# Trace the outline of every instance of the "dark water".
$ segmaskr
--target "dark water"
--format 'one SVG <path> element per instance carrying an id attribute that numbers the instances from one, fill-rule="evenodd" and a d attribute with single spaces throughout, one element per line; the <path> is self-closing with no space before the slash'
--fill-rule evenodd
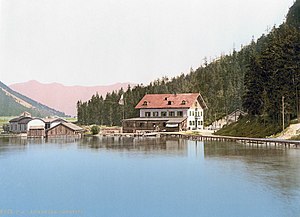
<path id="1" fill-rule="evenodd" d="M 225 216 L 231 217 L 258 216 L 300 216 L 300 149 L 284 149 L 247 146 L 235 143 L 205 142 L 206 143 L 184 140 L 177 140 L 125 138 L 86 138 L 82 140 L 50 140 L 0 139 L 0 216 L 19 216 L 23 217 L 50 216 L 82 216 L 129 217 L 162 217 Z"/>

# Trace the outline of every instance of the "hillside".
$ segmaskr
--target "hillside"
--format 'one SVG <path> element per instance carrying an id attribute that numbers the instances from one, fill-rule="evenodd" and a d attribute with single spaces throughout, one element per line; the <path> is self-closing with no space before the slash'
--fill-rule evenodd
<path id="1" fill-rule="evenodd" d="M 10 85 L 10 88 L 23 94 L 35 100 L 60 111 L 62 111 L 69 115 L 76 115 L 76 104 L 79 99 L 85 101 L 92 97 L 93 94 L 97 92 L 100 95 L 104 95 L 109 92 L 123 88 L 127 88 L 128 86 L 134 84 L 126 83 L 117 83 L 112 85 L 102 86 L 65 86 L 58 83 L 54 83 L 44 84 L 37 81 L 32 80 L 27 82 L 14 84 Z"/>
<path id="2" fill-rule="evenodd" d="M 0 116 L 16 116 L 20 114 L 25 111 L 29 111 L 32 115 L 40 117 L 49 116 L 61 116 L 61 117 L 65 116 L 65 114 L 42 104 L 23 95 L 13 90 L 0 81 Z"/>
<path id="3" fill-rule="evenodd" d="M 248 112 L 250 115 L 258 117 L 262 115 L 276 125 L 280 124 L 282 96 L 285 96 L 286 108 L 286 123 L 300 113 L 299 99 L 300 93 L 300 72 L 299 68 L 300 56 L 299 5 L 300 0 L 297 0 L 290 10 L 287 17 L 287 22 L 285 22 L 278 27 L 274 27 L 267 35 L 263 35 L 255 41 L 254 38 L 248 46 L 242 46 L 239 51 L 234 50 L 229 54 L 223 55 L 209 62 L 207 61 L 201 66 L 195 70 L 191 69 L 189 73 L 180 75 L 170 79 L 166 77 L 156 80 L 145 86 L 136 85 L 136 87 L 127 89 L 124 94 L 125 106 L 125 117 L 129 118 L 138 116 L 138 112 L 134 107 L 146 93 L 172 93 L 201 92 L 202 95 L 208 107 L 205 113 L 205 122 L 207 126 L 214 121 L 215 117 L 222 117 L 237 109 L 241 109 Z M 119 125 L 122 117 L 120 114 L 123 108 L 117 103 L 123 91 L 108 93 L 104 99 L 94 96 L 89 101 L 78 103 L 78 113 L 79 121 L 83 123 L 101 123 L 107 125 Z M 96 116 L 95 111 L 100 111 Z"/>

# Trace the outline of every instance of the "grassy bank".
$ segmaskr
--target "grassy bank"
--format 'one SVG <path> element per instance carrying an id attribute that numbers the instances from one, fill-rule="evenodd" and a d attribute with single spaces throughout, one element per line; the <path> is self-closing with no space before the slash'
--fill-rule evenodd
<path id="1" fill-rule="evenodd" d="M 281 132 L 282 128 L 282 126 L 269 120 L 264 120 L 260 117 L 252 117 L 246 116 L 248 117 L 244 117 L 237 122 L 231 124 L 226 127 L 223 128 L 215 133 L 217 135 L 235 136 L 246 137 L 263 138 Z"/>

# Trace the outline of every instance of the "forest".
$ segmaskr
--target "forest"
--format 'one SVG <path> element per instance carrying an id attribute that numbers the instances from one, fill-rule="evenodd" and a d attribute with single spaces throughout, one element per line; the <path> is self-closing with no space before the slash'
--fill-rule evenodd
<path id="1" fill-rule="evenodd" d="M 282 122 L 282 106 L 284 102 L 285 111 L 284 115 L 286 123 L 295 118 L 299 117 L 300 110 L 299 105 L 300 73 L 300 0 L 297 0 L 288 12 L 285 22 L 277 27 L 274 26 L 266 35 L 264 34 L 257 40 L 252 39 L 251 44 L 241 47 L 239 51 L 234 50 L 230 53 L 226 55 L 221 55 L 219 58 L 209 61 L 205 59 L 204 64 L 195 70 L 191 68 L 188 73 L 171 78 L 163 77 L 152 82 L 148 85 L 139 85 L 115 92 L 109 93 L 104 97 L 99 96 L 96 92 L 88 102 L 77 101 L 77 110 L 78 122 L 81 124 L 92 124 L 112 126 L 120 126 L 124 111 L 124 118 L 138 117 L 139 112 L 134 108 L 145 94 L 156 93 L 177 93 L 200 92 L 207 104 L 208 108 L 205 113 L 205 124 L 208 125 L 218 118 L 224 116 L 237 109 L 241 109 L 247 112 L 251 116 L 258 116 L 273 122 L 278 123 Z M 119 103 L 122 94 L 124 98 L 124 104 Z"/>

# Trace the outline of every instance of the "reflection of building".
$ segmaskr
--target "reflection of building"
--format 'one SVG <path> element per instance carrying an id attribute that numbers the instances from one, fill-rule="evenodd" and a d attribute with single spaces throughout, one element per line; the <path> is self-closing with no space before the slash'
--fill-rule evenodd
<path id="1" fill-rule="evenodd" d="M 9 121 L 9 131 L 13 133 L 27 133 L 28 138 L 29 137 L 46 137 L 49 131 L 53 137 L 57 132 L 56 136 L 62 136 L 77 135 L 83 132 L 83 129 L 79 127 L 74 124 L 70 123 L 63 119 L 59 118 L 43 118 L 45 119 L 30 117 L 32 116 L 27 113 L 23 113 L 20 117 L 15 118 Z M 58 128 L 62 130 L 54 130 L 56 126 L 60 125 L 63 124 L 63 126 L 64 127 Z"/>
<path id="2" fill-rule="evenodd" d="M 194 130 L 203 129 L 204 121 L 204 111 L 207 107 L 200 93 L 187 93 L 183 94 L 149 94 L 145 95 L 141 101 L 137 104 L 136 109 L 140 109 L 140 117 L 138 118 L 127 119 L 123 120 L 123 132 L 129 133 L 133 133 L 141 131 L 171 131 Z"/>

